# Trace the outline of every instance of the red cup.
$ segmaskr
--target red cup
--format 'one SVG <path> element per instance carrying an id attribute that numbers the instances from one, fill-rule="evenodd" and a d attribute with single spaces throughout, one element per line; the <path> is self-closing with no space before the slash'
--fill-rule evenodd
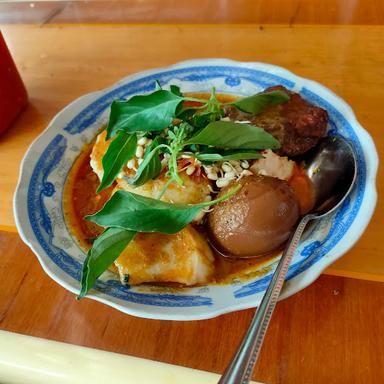
<path id="1" fill-rule="evenodd" d="M 28 99 L 27 93 L 24 85 L 0 31 L 0 134 L 7 130 L 26 104 Z"/>

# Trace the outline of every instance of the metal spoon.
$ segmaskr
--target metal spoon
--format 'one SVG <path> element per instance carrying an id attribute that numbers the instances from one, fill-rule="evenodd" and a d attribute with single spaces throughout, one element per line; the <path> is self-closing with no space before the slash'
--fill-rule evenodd
<path id="1" fill-rule="evenodd" d="M 315 193 L 315 202 L 314 209 L 302 218 L 290 238 L 255 315 L 236 353 L 220 380 L 218 384 L 245 384 L 249 382 L 263 342 L 269 323 L 283 285 L 287 271 L 304 230 L 309 221 L 324 217 L 337 209 L 353 188 L 357 173 L 357 165 L 355 153 L 351 145 L 344 139 L 340 137 L 326 137 L 320 141 L 313 151 L 305 159 L 305 170 L 314 187 Z"/>

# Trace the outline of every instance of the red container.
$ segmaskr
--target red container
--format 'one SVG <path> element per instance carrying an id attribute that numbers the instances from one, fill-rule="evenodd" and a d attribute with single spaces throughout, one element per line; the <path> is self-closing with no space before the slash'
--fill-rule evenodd
<path id="1" fill-rule="evenodd" d="M 27 92 L 15 65 L 1 33 L 0 31 L 0 135 L 11 125 L 22 109 L 27 103 Z"/>

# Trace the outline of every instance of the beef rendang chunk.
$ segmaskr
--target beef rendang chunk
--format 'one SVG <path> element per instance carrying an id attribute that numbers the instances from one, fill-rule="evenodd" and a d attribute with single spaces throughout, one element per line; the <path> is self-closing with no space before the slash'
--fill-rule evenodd
<path id="1" fill-rule="evenodd" d="M 283 104 L 275 105 L 269 107 L 258 115 L 253 115 L 239 111 L 236 107 L 228 107 L 226 110 L 227 116 L 234 121 L 249 121 L 254 125 L 262 128 L 279 140 L 281 147 L 278 152 L 280 155 L 295 156 L 303 154 L 315 146 L 320 138 L 325 136 L 328 120 L 328 116 L 327 111 L 311 104 L 302 98 L 299 94 L 292 92 L 281 86 L 276 86 L 265 89 L 263 92 L 280 91 L 287 93 L 290 97 L 289 101 Z"/>

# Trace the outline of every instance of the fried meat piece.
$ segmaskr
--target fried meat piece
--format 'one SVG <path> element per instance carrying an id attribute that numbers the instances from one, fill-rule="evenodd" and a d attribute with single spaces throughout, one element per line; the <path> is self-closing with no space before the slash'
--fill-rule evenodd
<path id="1" fill-rule="evenodd" d="M 227 107 L 226 112 L 227 116 L 233 121 L 243 121 L 248 120 L 254 125 L 263 128 L 277 139 L 280 143 L 281 147 L 278 153 L 282 155 L 293 156 L 301 155 L 315 146 L 321 137 L 325 136 L 328 122 L 328 115 L 325 110 L 311 104 L 302 98 L 299 94 L 292 92 L 281 86 L 267 88 L 264 92 L 281 91 L 286 93 L 290 96 L 290 100 L 283 104 L 271 106 L 261 113 L 257 115 L 253 115 L 246 113 L 240 111 L 234 107 Z"/>

